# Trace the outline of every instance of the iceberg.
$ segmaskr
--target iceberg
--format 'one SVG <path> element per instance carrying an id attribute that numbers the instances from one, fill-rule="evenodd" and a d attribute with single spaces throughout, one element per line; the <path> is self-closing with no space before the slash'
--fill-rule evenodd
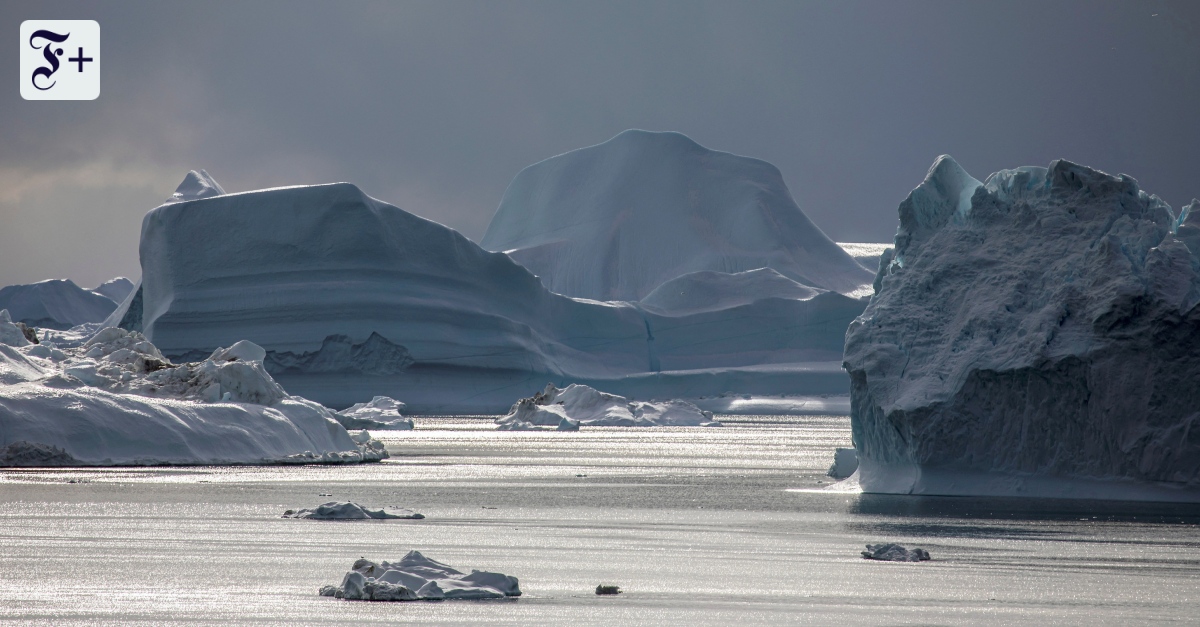
<path id="1" fill-rule="evenodd" d="M 336 413 L 336 417 L 342 425 L 348 429 L 408 430 L 414 429 L 413 421 L 400 415 L 399 411 L 405 409 L 405 404 L 385 396 L 377 396 L 367 403 L 358 403 L 346 409 Z"/>
<path id="2" fill-rule="evenodd" d="M 127 278 L 123 277 L 117 277 L 103 283 L 91 291 L 107 298 L 115 303 L 120 303 L 131 294 L 135 287 L 133 282 Z"/>
<path id="3" fill-rule="evenodd" d="M 505 254 L 487 251 L 453 230 L 372 198 L 351 184 L 340 183 L 211 195 L 191 200 L 188 194 L 150 211 L 143 220 L 140 249 L 142 280 L 101 325 L 140 332 L 174 362 L 205 360 L 217 348 L 245 339 L 264 349 L 263 368 L 290 392 L 338 409 L 378 395 L 404 399 L 413 413 L 504 413 L 516 395 L 536 393 L 545 382 L 585 384 L 640 398 L 689 397 L 734 392 L 761 394 L 847 394 L 849 384 L 839 367 L 845 326 L 863 311 L 865 301 L 821 288 L 807 287 L 773 270 L 732 273 L 709 272 L 679 279 L 674 286 L 707 290 L 699 298 L 661 293 L 645 303 L 570 298 L 547 290 L 535 275 Z"/>
<path id="4" fill-rule="evenodd" d="M 12 319 L 32 327 L 63 330 L 87 323 L 97 323 L 105 320 L 116 309 L 116 303 L 105 295 L 81 288 L 69 279 L 54 279 L 26 285 L 12 285 L 0 289 L 0 309 L 7 309 Z"/>
<path id="5" fill-rule="evenodd" d="M 256 361 L 243 360 L 262 351 L 248 342 L 219 350 L 201 362 L 173 364 L 139 333 L 109 327 L 76 348 L 59 348 L 47 342 L 32 345 L 0 309 L 0 464 L 16 466 L 206 464 L 330 463 L 377 461 L 388 456 L 383 444 L 363 432 L 350 433 L 337 422 L 332 411 L 312 401 L 287 394 Z"/>
<path id="6" fill-rule="evenodd" d="M 521 430 L 553 425 L 559 430 L 577 430 L 579 426 L 634 427 L 669 426 L 721 426 L 713 420 L 711 412 L 701 410 L 693 404 L 682 400 L 659 402 L 631 401 L 627 398 L 602 392 L 584 385 L 572 384 L 561 390 L 551 383 L 541 392 L 531 397 L 519 400 L 507 415 L 497 420 L 500 430 Z"/>
<path id="7" fill-rule="evenodd" d="M 850 375 L 853 438 L 859 459 L 857 480 L 865 492 L 999 495 L 1200 501 L 1200 400 L 1194 384 L 1200 377 L 1200 232 L 1188 208 L 1177 219 L 1168 205 L 1125 175 L 1114 176 L 1064 160 L 997 172 L 981 183 L 944 155 L 899 207 L 900 224 L 893 249 L 884 252 L 869 305 L 847 330 L 844 365 Z"/>
<path id="8" fill-rule="evenodd" d="M 326 586 L 320 589 L 319 595 L 351 600 L 384 601 L 446 600 L 451 599 L 492 599 L 521 596 L 517 578 L 499 573 L 473 570 L 468 574 L 426 557 L 417 551 L 411 551 L 398 562 L 375 562 L 365 559 L 356 560 L 344 577 L 341 586 Z"/>
<path id="9" fill-rule="evenodd" d="M 282 517 L 287 518 L 318 520 L 357 520 L 424 519 L 423 515 L 407 509 L 387 508 L 374 509 L 350 502 L 342 502 L 334 501 L 325 503 L 315 508 L 295 510 L 287 510 Z"/>
<path id="10" fill-rule="evenodd" d="M 570 296 L 607 301 L 638 301 L 672 278 L 695 272 L 739 273 L 767 267 L 802 285 L 854 295 L 870 282 L 871 274 L 822 232 L 795 203 L 778 169 L 767 162 L 707 149 L 680 133 L 627 130 L 606 142 L 553 157 L 525 168 L 512 180 L 480 244 L 488 250 L 505 252 L 537 275 L 549 290 Z"/>

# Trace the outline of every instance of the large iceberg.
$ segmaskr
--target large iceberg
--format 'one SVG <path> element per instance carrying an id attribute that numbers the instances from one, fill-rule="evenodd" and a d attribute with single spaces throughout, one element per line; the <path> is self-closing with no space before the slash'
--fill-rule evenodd
<path id="1" fill-rule="evenodd" d="M 26 285 L 12 285 L 0 289 L 0 309 L 8 310 L 12 319 L 34 327 L 64 330 L 78 325 L 101 322 L 113 312 L 117 305 L 107 294 L 98 291 L 102 289 L 115 295 L 121 291 L 121 284 L 105 283 L 94 291 L 81 288 L 69 279 L 54 279 Z"/>
<path id="2" fill-rule="evenodd" d="M 143 276 L 138 286 L 103 324 L 141 332 L 174 361 L 202 360 L 215 349 L 246 338 L 265 349 L 264 366 L 287 390 L 335 408 L 376 396 L 402 397 L 414 412 L 503 412 L 517 395 L 534 393 L 546 383 L 584 383 L 634 397 L 694 397 L 730 392 L 761 394 L 845 394 L 849 385 L 839 368 L 844 328 L 865 307 L 862 300 L 804 285 L 770 270 L 733 275 L 710 272 L 680 278 L 670 286 L 708 289 L 700 300 L 662 292 L 644 304 L 572 298 L 548 291 L 534 275 L 505 254 L 488 252 L 455 231 L 369 197 L 352 184 L 340 183 L 196 197 L 180 191 L 178 200 L 149 211 L 143 222 L 140 253 Z M 745 292 L 745 285 L 764 287 L 762 298 Z"/>
<path id="3" fill-rule="evenodd" d="M 1161 199 L 1145 192 L 1128 175 L 1113 176 L 1063 160 L 995 173 L 981 184 L 949 157 L 941 157 L 899 208 L 900 224 L 893 249 L 884 253 L 871 302 L 847 332 L 844 364 L 850 375 L 853 435 L 859 458 L 858 482 L 866 491 L 929 494 L 994 494 L 1200 501 L 1200 329 L 1200 230 L 1191 204 L 1178 219 Z"/>
<path id="4" fill-rule="evenodd" d="M 549 290 L 571 296 L 602 300 L 638 301 L 674 277 L 695 272 L 739 273 L 767 267 L 803 285 L 851 294 L 870 284 L 870 274 L 811 222 L 794 201 L 777 168 L 767 162 L 708 149 L 679 133 L 628 130 L 601 144 L 568 152 L 524 168 L 511 182 L 481 243 L 485 249 L 505 252 L 538 275 Z"/>
<path id="5" fill-rule="evenodd" d="M 173 364 L 139 333 L 106 327 L 81 346 L 69 348 L 30 343 L 0 309 L 0 465 L 98 465 L 328 463 L 372 461 L 388 457 L 382 445 L 364 432 L 348 433 L 328 409 L 305 399 L 288 395 L 252 357 L 261 357 L 262 349 L 245 342 L 217 351 L 202 362 Z"/>

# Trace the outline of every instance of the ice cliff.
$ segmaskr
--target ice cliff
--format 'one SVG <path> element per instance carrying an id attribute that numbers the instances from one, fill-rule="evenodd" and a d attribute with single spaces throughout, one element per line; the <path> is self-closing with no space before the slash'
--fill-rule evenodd
<path id="1" fill-rule="evenodd" d="M 900 224 L 893 249 L 885 252 L 870 304 L 847 331 L 844 364 L 850 375 L 853 434 L 860 461 L 858 481 L 866 491 L 938 494 L 995 494 L 1179 500 L 1200 500 L 1200 324 L 1200 227 L 1186 208 L 1179 220 L 1162 200 L 1145 192 L 1127 175 L 1114 176 L 1059 159 L 1048 166 L 999 171 L 980 183 L 948 157 L 941 157 L 899 208 Z"/>
<path id="2" fill-rule="evenodd" d="M 795 203 L 778 169 L 767 162 L 706 149 L 680 133 L 628 130 L 603 143 L 547 159 L 523 169 L 510 184 L 481 243 L 487 250 L 504 251 L 536 274 L 551 291 L 571 296 L 602 300 L 638 301 L 667 281 L 684 274 L 706 271 L 734 274 L 766 267 L 804 285 L 851 294 L 870 281 L 870 274 L 812 223 Z"/>

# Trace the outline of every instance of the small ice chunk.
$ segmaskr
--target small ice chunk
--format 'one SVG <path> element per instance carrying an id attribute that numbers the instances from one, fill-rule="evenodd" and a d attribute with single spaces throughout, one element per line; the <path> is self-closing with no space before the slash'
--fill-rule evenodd
<path id="1" fill-rule="evenodd" d="M 339 502 L 335 501 L 326 503 L 312 509 L 290 510 L 284 513 L 283 518 L 291 518 L 321 520 L 417 519 L 423 519 L 424 515 L 407 509 L 393 508 L 372 509 L 352 502 Z"/>
<path id="2" fill-rule="evenodd" d="M 359 403 L 337 413 L 337 419 L 346 429 L 405 430 L 411 430 L 415 427 L 413 421 L 402 416 L 399 412 L 405 408 L 405 404 L 386 396 L 375 396 L 369 403 Z"/>
<path id="3" fill-rule="evenodd" d="M 866 559 L 885 561 L 911 562 L 926 561 L 931 559 L 930 555 L 926 549 L 918 548 L 908 549 L 901 545 L 893 543 L 883 543 L 866 545 L 867 551 L 862 551 L 862 557 Z"/>
<path id="4" fill-rule="evenodd" d="M 836 448 L 835 451 L 834 461 L 827 473 L 827 476 L 840 480 L 850 477 L 858 468 L 858 458 L 856 449 L 852 448 Z"/>
<path id="5" fill-rule="evenodd" d="M 365 559 L 356 560 L 344 577 L 340 587 L 326 586 L 321 588 L 319 594 L 352 600 L 399 601 L 457 599 L 480 599 L 501 598 L 521 595 L 517 578 L 499 573 L 474 570 L 468 575 L 447 565 L 428 558 L 417 551 L 411 551 L 398 562 L 375 562 Z"/>

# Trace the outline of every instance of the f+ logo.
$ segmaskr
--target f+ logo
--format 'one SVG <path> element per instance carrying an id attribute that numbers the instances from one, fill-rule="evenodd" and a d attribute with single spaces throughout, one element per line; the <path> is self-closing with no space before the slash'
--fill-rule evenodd
<path id="1" fill-rule="evenodd" d="M 99 96 L 99 24 L 93 21 L 29 20 L 21 25 L 21 65 L 22 73 L 21 95 L 28 100 L 92 100 Z"/>

